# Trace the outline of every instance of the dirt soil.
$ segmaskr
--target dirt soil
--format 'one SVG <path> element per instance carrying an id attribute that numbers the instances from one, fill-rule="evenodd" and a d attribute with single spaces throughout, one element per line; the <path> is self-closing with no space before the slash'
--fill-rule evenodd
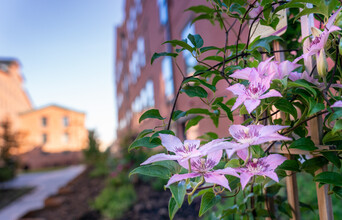
<path id="1" fill-rule="evenodd" d="M 140 184 L 136 186 L 136 190 L 138 194 L 138 199 L 136 203 L 120 220 L 169 220 L 168 207 L 168 202 L 171 194 L 169 190 L 159 192 L 154 190 L 150 186 L 146 184 Z M 199 219 L 198 214 L 200 206 L 200 200 L 196 198 L 190 206 L 189 206 L 185 198 L 182 208 L 175 214 L 174 220 L 195 220 Z"/>
<path id="2" fill-rule="evenodd" d="M 89 168 L 72 181 L 66 186 L 60 189 L 58 194 L 49 198 L 45 202 L 45 208 L 38 210 L 32 211 L 21 218 L 24 219 L 28 219 L 63 220 L 68 220 L 83 219 L 83 216 L 85 216 L 84 220 L 89 219 L 93 220 L 100 219 L 100 214 L 89 207 L 89 203 L 94 200 L 97 195 L 101 192 L 105 185 L 105 178 L 89 178 L 90 169 Z"/>

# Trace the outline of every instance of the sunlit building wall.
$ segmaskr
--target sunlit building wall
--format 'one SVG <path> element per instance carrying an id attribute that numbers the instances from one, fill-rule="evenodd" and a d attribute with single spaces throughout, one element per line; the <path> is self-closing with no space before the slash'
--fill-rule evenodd
<path id="1" fill-rule="evenodd" d="M 85 113 L 55 105 L 51 105 L 45 107 L 24 112 L 19 115 L 21 124 L 21 132 L 23 133 L 25 142 L 21 148 L 21 153 L 29 151 L 36 147 L 40 147 L 45 152 L 54 153 L 68 151 L 79 151 L 85 148 L 88 134 L 85 125 Z"/>
<path id="2" fill-rule="evenodd" d="M 200 34 L 204 40 L 204 46 L 209 46 L 225 47 L 225 34 L 223 30 L 207 21 L 199 21 L 191 25 L 194 13 L 183 11 L 193 5 L 208 4 L 206 0 L 189 0 L 185 1 L 171 0 L 126 0 L 125 9 L 125 19 L 121 26 L 116 28 L 115 84 L 117 96 L 118 122 L 117 137 L 122 137 L 130 131 L 136 132 L 162 124 L 162 122 L 153 119 L 144 121 L 139 125 L 138 119 L 144 111 L 150 108 L 158 108 L 163 117 L 168 117 L 172 108 L 173 100 L 184 75 L 191 75 L 194 71 L 193 66 L 197 64 L 196 59 L 188 52 L 184 52 L 174 60 L 169 57 L 158 58 L 151 66 L 150 61 L 154 52 L 172 52 L 172 48 L 167 44 L 161 45 L 165 41 L 173 39 L 184 39 L 190 34 Z M 184 134 L 184 129 L 187 117 L 170 126 L 180 138 L 194 138 L 208 131 L 217 131 L 220 136 L 228 136 L 228 128 L 231 122 L 223 118 L 217 129 L 209 119 L 205 119 Z M 185 94 L 181 94 L 175 108 L 183 111 L 192 108 L 206 108 L 207 106 L 198 98 L 189 99 Z M 232 96 L 226 91 L 227 84 L 222 79 L 217 85 L 216 96 Z M 236 40 L 236 33 L 239 27 L 236 23 L 229 37 L 229 43 L 233 44 Z M 235 114 L 236 122 L 243 120 Z M 242 42 L 246 40 L 246 34 L 241 37 Z M 227 20 L 232 24 L 235 20 Z"/>

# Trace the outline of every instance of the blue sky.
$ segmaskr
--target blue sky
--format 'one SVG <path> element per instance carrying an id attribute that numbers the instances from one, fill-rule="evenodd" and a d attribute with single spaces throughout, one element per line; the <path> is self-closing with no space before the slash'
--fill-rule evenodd
<path id="1" fill-rule="evenodd" d="M 115 27 L 121 23 L 123 18 L 123 0 L 0 0 L 1 9 L 0 18 L 0 57 L 11 57 L 16 58 L 22 63 L 22 72 L 26 79 L 25 86 L 29 92 L 34 107 L 38 107 L 53 103 L 83 111 L 87 113 L 86 126 L 91 129 L 96 129 L 102 141 L 107 145 L 113 140 L 115 134 L 114 83 Z"/>

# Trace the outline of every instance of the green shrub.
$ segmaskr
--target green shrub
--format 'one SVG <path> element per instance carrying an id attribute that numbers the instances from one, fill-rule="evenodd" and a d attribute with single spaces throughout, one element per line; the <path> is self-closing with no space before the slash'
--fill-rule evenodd
<path id="1" fill-rule="evenodd" d="M 114 186 L 109 184 L 101 193 L 95 200 L 93 207 L 98 210 L 104 215 L 107 217 L 112 219 L 119 218 L 124 214 L 135 201 L 136 199 L 136 194 L 134 188 L 132 184 L 128 184 L 122 185 L 118 187 L 114 187 Z"/>

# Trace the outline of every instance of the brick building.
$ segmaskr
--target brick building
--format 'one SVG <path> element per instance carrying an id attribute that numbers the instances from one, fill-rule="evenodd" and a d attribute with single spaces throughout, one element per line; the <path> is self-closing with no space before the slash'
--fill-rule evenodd
<path id="1" fill-rule="evenodd" d="M 189 33 L 194 34 L 200 34 L 204 40 L 204 46 L 210 46 L 225 47 L 225 34 L 223 30 L 207 21 L 199 21 L 191 25 L 194 14 L 184 10 L 190 6 L 209 3 L 204 0 L 199 1 L 191 0 L 186 1 L 168 0 L 153 0 L 149 1 L 135 0 L 126 0 L 125 11 L 126 16 L 122 25 L 116 28 L 116 53 L 115 80 L 117 97 L 118 123 L 117 136 L 121 137 L 130 131 L 137 132 L 143 129 L 155 127 L 156 120 L 147 120 L 140 124 L 138 122 L 140 115 L 149 108 L 158 108 L 163 117 L 169 117 L 175 95 L 183 77 L 178 68 L 185 74 L 190 74 L 194 71 L 192 67 L 196 65 L 196 61 L 190 53 L 184 52 L 176 58 L 177 66 L 174 60 L 169 57 L 159 58 L 150 66 L 150 60 L 154 52 L 172 51 L 168 44 L 161 45 L 166 41 L 172 39 L 185 39 Z M 173 124 L 172 128 L 178 137 L 192 139 L 197 137 L 208 131 L 217 131 L 221 137 L 228 136 L 228 128 L 231 122 L 224 118 L 220 121 L 219 128 L 215 128 L 210 119 L 204 119 L 197 125 L 184 134 L 185 120 Z M 181 93 L 175 109 L 184 110 L 198 107 L 207 108 L 199 98 L 190 98 L 186 95 Z M 216 96 L 232 96 L 226 91 L 227 84 L 222 79 L 217 85 Z M 239 25 L 235 24 L 228 39 L 230 44 L 235 42 Z M 237 124 L 241 120 L 240 116 L 234 115 Z M 241 41 L 245 40 L 246 36 L 242 34 Z M 232 25 L 233 20 L 227 20 Z"/>
<path id="2" fill-rule="evenodd" d="M 32 105 L 29 97 L 23 85 L 24 81 L 22 74 L 20 72 L 20 65 L 18 61 L 14 59 L 10 59 L 0 59 L 0 121 L 6 119 L 11 120 L 14 129 L 18 129 L 20 125 L 18 115 L 19 112 L 27 111 L 32 109 Z"/>

